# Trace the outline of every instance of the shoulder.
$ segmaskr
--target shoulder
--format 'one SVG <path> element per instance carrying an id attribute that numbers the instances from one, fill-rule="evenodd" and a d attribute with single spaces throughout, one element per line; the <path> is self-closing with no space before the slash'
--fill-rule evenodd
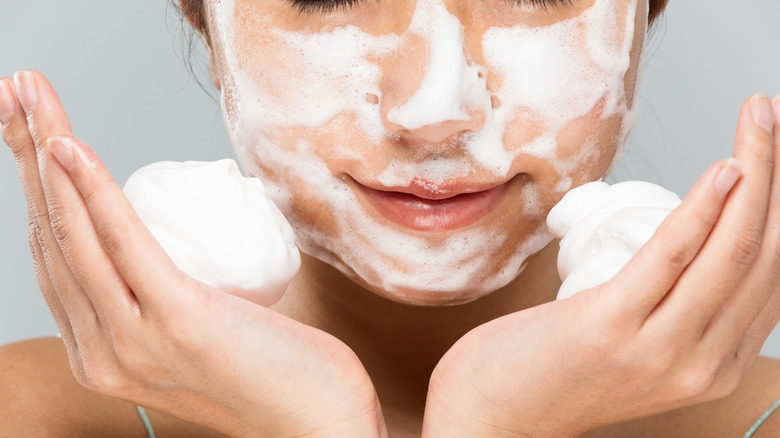
<path id="1" fill-rule="evenodd" d="M 19 342 L 0 347 L 0 404 L 5 412 L 0 421 L 0 429 L 12 436 L 52 437 L 57 436 L 112 436 L 145 437 L 145 430 L 134 412 L 134 407 L 128 403 L 95 393 L 80 386 L 72 376 L 64 346 L 58 338 L 47 338 Z M 110 431 L 105 427 L 113 424 L 122 426 L 122 435 L 115 435 L 117 427 Z"/>
<path id="2" fill-rule="evenodd" d="M 780 397 L 780 359 L 765 357 L 758 357 L 745 374 L 736 390 L 727 397 L 626 423 L 615 425 L 588 433 L 582 438 L 600 438 L 629 436 L 637 438 L 664 436 L 669 438 L 680 437 L 688 438 L 721 436 L 742 437 L 751 427 Z M 752 438 L 775 437 L 780 436 L 780 408 L 768 418 L 754 434 Z"/>
<path id="3" fill-rule="evenodd" d="M 2 411 L 0 418 L 0 431 L 7 436 L 62 437 L 81 437 L 99 436 L 147 438 L 147 433 L 133 404 L 86 389 L 77 383 L 71 372 L 65 347 L 59 338 L 45 338 L 26 341 L 0 346 L 0 404 Z M 214 436 L 209 433 L 192 433 L 198 428 L 159 414 L 151 413 L 156 430 L 173 428 L 176 432 L 166 436 Z"/>

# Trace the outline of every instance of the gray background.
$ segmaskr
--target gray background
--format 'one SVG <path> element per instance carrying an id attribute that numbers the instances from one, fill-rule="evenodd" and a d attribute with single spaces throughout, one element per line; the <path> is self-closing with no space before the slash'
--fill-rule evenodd
<path id="1" fill-rule="evenodd" d="M 51 0 L 19 1 L 3 0 L 0 24 L 0 76 L 11 76 L 17 69 L 34 68 L 46 74 L 58 90 L 78 136 L 94 147 L 121 184 L 137 168 L 158 160 L 212 160 L 233 156 L 216 103 L 191 80 L 182 62 L 183 38 L 175 12 L 162 0 L 140 0 L 129 2 L 108 2 L 104 0 Z M 665 19 L 655 28 L 644 78 L 641 115 L 625 156 L 612 179 L 645 179 L 665 186 L 683 195 L 710 163 L 730 155 L 737 113 L 742 101 L 759 90 L 771 95 L 780 92 L 780 59 L 775 25 L 780 17 L 780 3 L 776 0 L 729 1 L 723 0 L 672 0 Z M 0 343 L 56 333 L 56 328 L 37 287 L 28 250 L 25 202 L 10 152 L 0 150 Z M 774 331 L 762 353 L 780 358 L 780 329 Z"/>

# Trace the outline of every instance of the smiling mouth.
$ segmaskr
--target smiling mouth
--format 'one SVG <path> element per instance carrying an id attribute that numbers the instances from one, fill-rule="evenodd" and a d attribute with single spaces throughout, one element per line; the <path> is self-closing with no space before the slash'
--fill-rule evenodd
<path id="1" fill-rule="evenodd" d="M 457 188 L 451 185 L 444 188 L 415 179 L 409 187 L 388 189 L 377 189 L 358 183 L 357 185 L 365 197 L 378 213 L 394 223 L 419 231 L 449 231 L 465 227 L 474 223 L 486 216 L 498 205 L 506 191 L 509 181 L 486 189 L 463 187 Z"/>

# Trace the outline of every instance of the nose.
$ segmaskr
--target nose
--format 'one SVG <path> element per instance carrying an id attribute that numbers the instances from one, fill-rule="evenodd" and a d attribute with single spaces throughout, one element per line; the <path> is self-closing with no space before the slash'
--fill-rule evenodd
<path id="1" fill-rule="evenodd" d="M 481 130 L 491 106 L 491 98 L 487 88 L 485 74 L 480 66 L 469 62 L 465 50 L 463 26 L 457 17 L 449 13 L 442 0 L 419 0 L 409 27 L 405 44 L 391 59 L 382 82 L 382 111 L 383 123 L 389 132 L 418 141 L 429 143 L 441 143 L 454 136 Z"/>

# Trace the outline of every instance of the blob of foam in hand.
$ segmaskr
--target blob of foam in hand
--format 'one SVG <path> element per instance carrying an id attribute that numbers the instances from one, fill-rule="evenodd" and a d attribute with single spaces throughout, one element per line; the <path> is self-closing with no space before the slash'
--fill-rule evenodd
<path id="1" fill-rule="evenodd" d="M 277 302 L 300 267 L 300 254 L 294 242 L 294 231 L 276 206 L 266 195 L 262 182 L 256 178 L 242 177 L 235 160 L 226 159 L 215 162 L 158 162 L 139 169 L 127 181 L 123 190 L 141 219 L 175 263 L 177 267 L 197 280 L 264 306 Z"/>
<path id="2" fill-rule="evenodd" d="M 654 184 L 638 181 L 630 181 L 615 184 L 611 186 L 603 182 L 591 182 L 569 191 L 547 216 L 547 225 L 553 235 L 561 239 L 558 260 L 558 272 L 563 283 L 558 293 L 558 299 L 562 299 L 610 280 L 650 238 L 669 213 L 681 203 L 680 198 L 674 193 Z"/>

